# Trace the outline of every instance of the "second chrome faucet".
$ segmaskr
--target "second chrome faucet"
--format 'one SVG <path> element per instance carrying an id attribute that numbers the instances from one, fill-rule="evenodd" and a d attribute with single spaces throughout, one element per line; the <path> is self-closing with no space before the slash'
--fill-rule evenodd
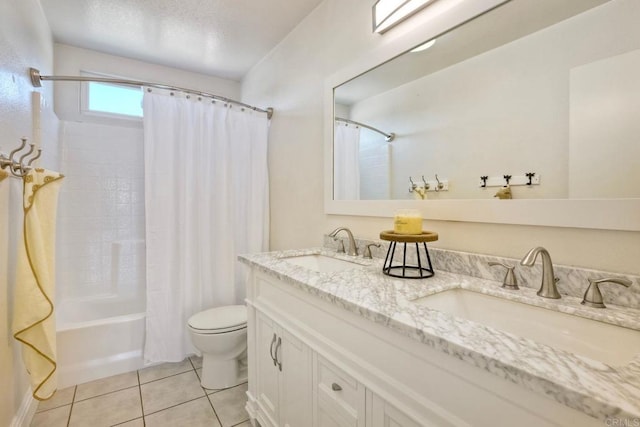
<path id="1" fill-rule="evenodd" d="M 349 247 L 348 254 L 352 256 L 357 256 L 358 254 L 357 246 L 356 245 L 355 240 L 352 233 L 348 228 L 344 227 L 338 227 L 328 235 L 331 237 L 337 240 L 337 235 L 340 231 L 344 231 L 347 233 L 349 241 Z"/>
<path id="2" fill-rule="evenodd" d="M 553 266 L 549 252 L 544 247 L 537 247 L 530 250 L 521 261 L 521 265 L 530 267 L 534 265 L 538 254 L 540 254 L 542 261 L 542 275 L 541 286 L 536 295 L 546 298 L 559 299 L 561 296 L 557 289 L 556 284 L 558 280 L 554 274 Z"/>

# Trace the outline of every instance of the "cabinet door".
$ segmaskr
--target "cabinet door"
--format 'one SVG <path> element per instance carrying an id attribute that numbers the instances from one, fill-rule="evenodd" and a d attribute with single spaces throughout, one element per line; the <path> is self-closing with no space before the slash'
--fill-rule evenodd
<path id="1" fill-rule="evenodd" d="M 256 384 L 257 398 L 259 409 L 270 425 L 277 426 L 279 418 L 278 401 L 279 395 L 278 382 L 279 372 L 277 366 L 274 365 L 274 360 L 273 356 L 277 342 L 277 337 L 276 326 L 272 320 L 258 312 L 256 319 L 256 361 L 257 369 Z"/>
<path id="2" fill-rule="evenodd" d="M 286 331 L 281 329 L 277 338 L 282 338 L 282 343 L 278 350 L 277 359 L 281 368 L 280 377 L 280 425 L 284 427 L 294 427 L 311 426 L 312 422 L 311 387 L 311 351 L 306 345 Z"/>
<path id="3" fill-rule="evenodd" d="M 426 425 L 436 425 L 434 424 L 420 424 L 381 398 L 373 394 L 372 405 L 372 418 L 371 427 L 420 427 Z"/>

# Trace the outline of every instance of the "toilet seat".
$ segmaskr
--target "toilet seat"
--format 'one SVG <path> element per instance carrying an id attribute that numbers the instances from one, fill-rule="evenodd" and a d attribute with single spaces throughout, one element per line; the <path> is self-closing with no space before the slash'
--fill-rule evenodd
<path id="1" fill-rule="evenodd" d="M 246 329 L 247 325 L 247 315 L 246 306 L 242 305 L 235 305 L 231 306 L 226 306 L 209 309 L 195 314 L 188 319 L 188 327 L 194 332 L 200 334 L 219 334 L 237 331 L 242 329 Z"/>

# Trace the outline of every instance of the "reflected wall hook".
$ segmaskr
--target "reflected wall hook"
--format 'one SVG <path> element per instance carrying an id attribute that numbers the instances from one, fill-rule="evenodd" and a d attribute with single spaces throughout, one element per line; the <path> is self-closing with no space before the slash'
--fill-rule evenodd
<path id="1" fill-rule="evenodd" d="M 409 192 L 412 192 L 416 190 L 417 186 L 413 181 L 411 176 L 410 175 L 409 180 L 411 184 L 410 189 L 409 187 Z"/>
<path id="2" fill-rule="evenodd" d="M 435 189 L 436 192 L 438 192 L 444 187 L 443 183 L 439 180 L 439 178 L 437 174 L 435 174 L 436 182 L 437 180 L 437 185 Z"/>
<path id="3" fill-rule="evenodd" d="M 528 179 L 528 183 L 527 181 L 526 185 L 531 186 L 532 184 L 532 180 L 535 175 L 535 173 L 530 172 L 525 174 Z"/>
<path id="4" fill-rule="evenodd" d="M 481 187 L 486 188 L 487 186 L 487 184 L 488 176 L 481 176 L 480 178 L 482 182 Z"/>
<path id="5" fill-rule="evenodd" d="M 509 186 L 511 178 L 512 178 L 512 175 L 503 175 L 503 179 L 504 178 L 506 182 L 506 186 Z"/>
<path id="6" fill-rule="evenodd" d="M 425 180 L 424 175 L 422 175 L 422 179 L 424 184 L 424 188 L 425 190 L 429 190 L 430 188 L 430 184 Z"/>

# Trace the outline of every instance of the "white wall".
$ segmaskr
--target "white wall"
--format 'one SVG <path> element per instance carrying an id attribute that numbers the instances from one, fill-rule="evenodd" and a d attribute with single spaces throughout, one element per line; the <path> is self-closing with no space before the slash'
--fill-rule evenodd
<path id="1" fill-rule="evenodd" d="M 271 124 L 269 157 L 271 194 L 271 245 L 273 249 L 315 246 L 322 244 L 322 235 L 338 225 L 349 226 L 357 236 L 377 238 L 380 231 L 391 228 L 391 218 L 359 217 L 325 215 L 323 208 L 323 143 L 323 94 L 325 78 L 364 55 L 371 55 L 382 43 L 390 43 L 399 35 L 419 24 L 422 14 L 382 36 L 371 34 L 371 2 L 367 0 L 325 0 L 266 57 L 251 70 L 243 81 L 242 94 L 245 102 L 273 106 L 276 112 Z M 521 258 L 532 246 L 543 245 L 558 263 L 640 274 L 640 233 L 595 230 L 439 221 L 427 221 L 426 227 L 439 233 L 440 239 L 434 246 L 446 248 Z M 455 2 L 455 0 L 440 0 L 439 2 Z"/>
<path id="2" fill-rule="evenodd" d="M 53 54 L 52 40 L 49 27 L 37 0 L 5 0 L 0 2 L 0 152 L 5 153 L 16 147 L 21 136 L 33 137 L 32 88 L 27 71 L 29 67 L 36 67 L 45 72 L 52 72 Z M 15 283 L 15 260 L 16 246 L 22 221 L 20 180 L 10 178 L 0 182 L 0 385 L 0 425 L 7 426 L 11 424 L 29 390 L 27 379 L 20 357 L 19 348 L 11 333 L 12 305 Z M 57 121 L 52 111 L 52 90 L 45 88 L 39 90 L 42 94 L 43 106 L 42 146 L 46 153 L 42 166 L 55 168 L 54 160 L 57 152 Z"/>
<path id="3" fill-rule="evenodd" d="M 636 50 L 577 67 L 571 70 L 570 100 L 571 104 L 570 136 L 569 191 L 570 197 L 632 198 L 638 197 L 640 178 L 639 160 L 640 156 L 640 145 L 637 140 L 640 133 L 640 121 L 637 116 L 640 108 L 640 49 Z M 630 38 L 640 41 L 640 34 Z M 590 108 L 596 104 L 598 109 Z"/>

